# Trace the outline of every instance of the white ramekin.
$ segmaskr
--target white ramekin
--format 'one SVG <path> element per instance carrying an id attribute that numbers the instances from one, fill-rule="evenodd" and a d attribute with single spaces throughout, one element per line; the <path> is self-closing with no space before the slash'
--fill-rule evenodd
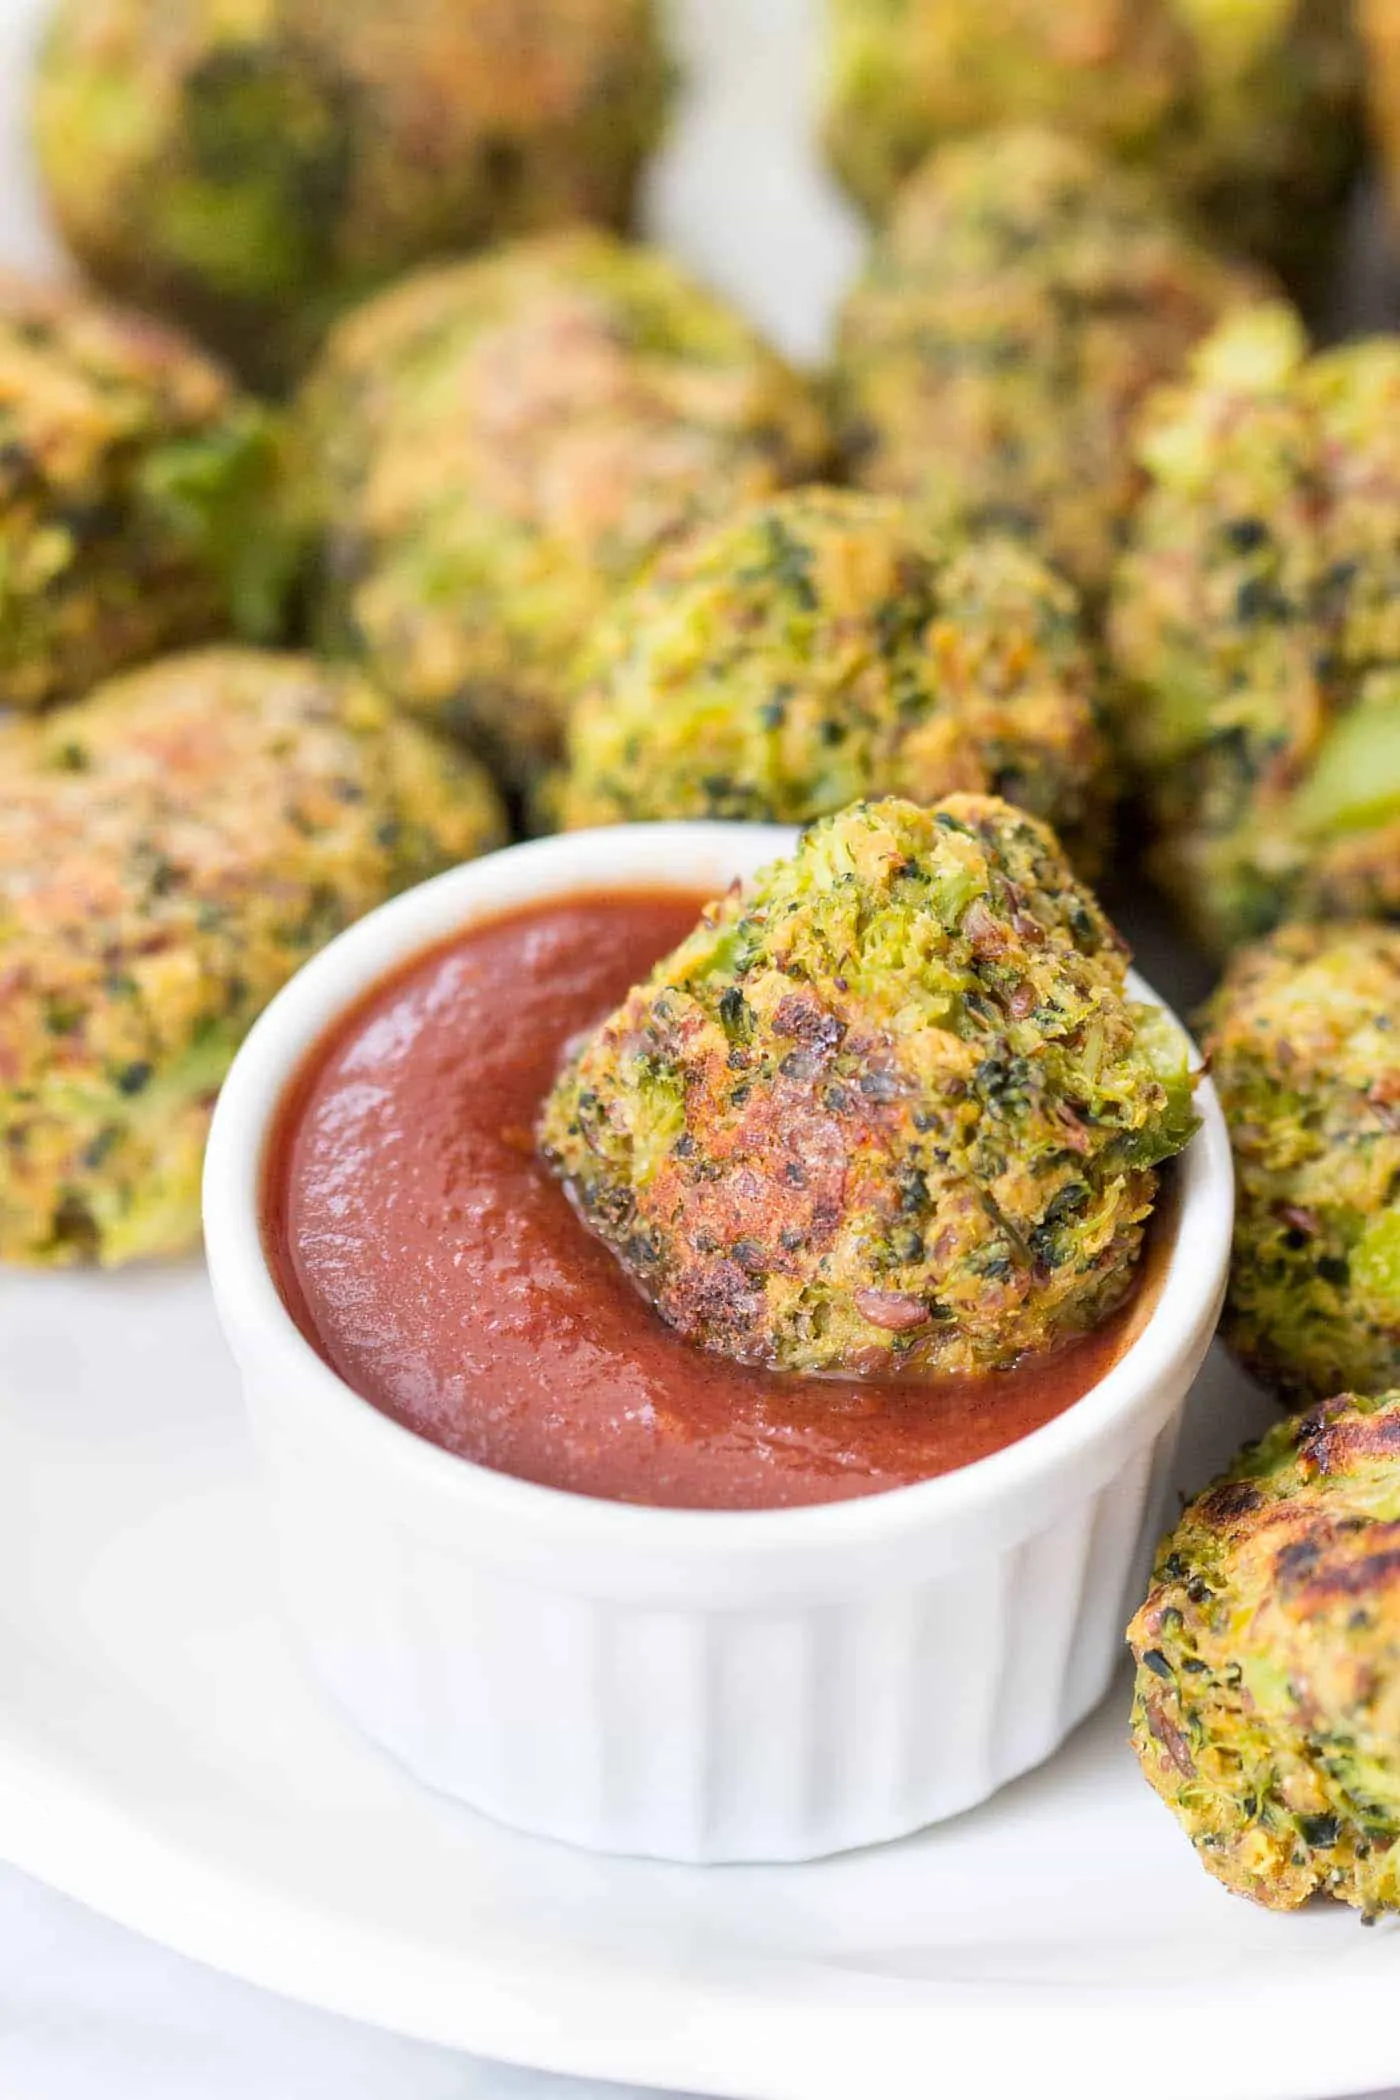
<path id="1" fill-rule="evenodd" d="M 309 1347 L 284 1309 L 260 1244 L 260 1178 L 268 1132 L 286 1085 L 328 1026 L 363 992 L 418 951 L 485 916 L 570 891 L 677 886 L 715 892 L 788 847 L 792 834 L 767 827 L 691 824 L 577 834 L 518 847 L 458 869 L 394 901 L 344 933 L 285 989 L 253 1030 L 227 1081 L 215 1117 L 204 1188 L 207 1248 L 220 1314 L 239 1364 L 270 1487 L 288 1603 L 315 1670 L 352 1717 L 421 1779 L 505 1822 L 597 1849 L 692 1861 L 795 1860 L 891 1838 L 971 1806 L 1050 1754 L 1106 1691 L 1159 1521 L 1183 1403 L 1214 1331 L 1225 1279 L 1233 1205 L 1229 1144 L 1211 1087 L 1201 1087 L 1202 1128 L 1182 1162 L 1176 1231 L 1155 1310 L 1136 1342 L 1089 1395 L 1044 1428 L 960 1473 L 839 1505 L 768 1512 L 677 1512 L 612 1504 L 524 1483 L 443 1453 L 360 1400 Z"/>

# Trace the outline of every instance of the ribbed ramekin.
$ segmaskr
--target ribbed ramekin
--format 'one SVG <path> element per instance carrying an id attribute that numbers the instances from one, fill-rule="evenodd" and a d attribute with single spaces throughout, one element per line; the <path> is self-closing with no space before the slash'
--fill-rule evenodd
<path id="1" fill-rule="evenodd" d="M 716 892 L 789 846 L 792 834 L 765 827 L 693 824 L 578 834 L 516 848 L 456 870 L 389 904 L 342 935 L 286 988 L 255 1028 L 227 1080 L 214 1121 L 205 1182 L 206 1244 L 221 1317 L 239 1365 L 270 1491 L 287 1602 L 314 1669 L 350 1716 L 422 1780 L 505 1822 L 597 1849 L 696 1862 L 802 1859 L 893 1837 L 969 1807 L 1049 1755 L 1106 1691 L 1159 1521 L 1182 1408 L 1216 1325 L 1229 1251 L 1233 1187 L 1226 1131 L 1209 1084 L 1201 1089 L 1202 1128 L 1180 1164 L 1175 1231 L 1154 1310 L 1135 1343 L 1091 1392 L 1058 1419 L 999 1453 L 939 1480 L 841 1504 L 766 1512 L 685 1512 L 624 1506 L 523 1483 L 449 1455 L 393 1422 L 351 1391 L 307 1344 L 284 1308 L 260 1242 L 260 1185 L 266 1144 L 284 1090 L 324 1031 L 366 990 L 417 952 L 481 918 L 570 891 L 671 886 Z"/>

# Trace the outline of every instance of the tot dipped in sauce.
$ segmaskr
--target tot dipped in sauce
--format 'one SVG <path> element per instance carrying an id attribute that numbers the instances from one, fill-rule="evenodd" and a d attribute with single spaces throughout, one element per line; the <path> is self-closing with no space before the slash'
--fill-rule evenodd
<path id="1" fill-rule="evenodd" d="M 1028 1435 L 1092 1389 L 1135 1337 L 1153 1302 L 1140 1259 L 1160 1161 L 1183 1144 L 1193 1124 L 1185 1044 L 1164 1021 L 1124 1000 L 1122 949 L 1044 828 L 991 798 L 959 797 L 931 813 L 900 802 L 857 806 L 811 831 L 795 853 L 715 905 L 677 893 L 565 894 L 469 928 L 374 990 L 317 1051 L 287 1104 L 266 1187 L 268 1248 L 289 1306 L 327 1362 L 374 1405 L 452 1452 L 524 1479 L 599 1497 L 674 1507 L 771 1508 L 868 1494 L 944 1474 Z"/>
<path id="2" fill-rule="evenodd" d="M 962 794 L 926 810 L 898 800 L 858 804 L 807 831 L 794 854 L 724 900 L 579 1049 L 545 1107 L 540 1142 L 584 1214 L 668 1321 L 692 1341 L 742 1360 L 806 1374 L 997 1370 L 1097 1326 L 1128 1294 L 1157 1187 L 1156 1166 L 1184 1146 L 1194 1127 L 1186 1044 L 1160 1015 L 1127 999 L 1123 945 L 1047 828 L 996 798 Z"/>

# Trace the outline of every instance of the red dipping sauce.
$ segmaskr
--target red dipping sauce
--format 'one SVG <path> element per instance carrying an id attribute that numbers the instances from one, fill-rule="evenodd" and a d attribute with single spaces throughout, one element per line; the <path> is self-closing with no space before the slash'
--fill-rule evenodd
<path id="1" fill-rule="evenodd" d="M 526 1480 L 597 1497 L 669 1507 L 744 1509 L 819 1503 L 874 1493 L 946 1473 L 1014 1442 L 1058 1415 L 1098 1382 L 1147 1320 L 1153 1279 L 1097 1334 L 1001 1375 L 934 1382 L 810 1380 L 757 1371 L 704 1352 L 668 1330 L 585 1226 L 534 1151 L 533 1126 L 570 1039 L 602 1018 L 695 923 L 703 900 L 690 894 L 575 895 L 485 923 L 417 958 L 361 1000 L 315 1051 L 285 1103 L 266 1172 L 265 1241 L 284 1299 L 310 1343 L 347 1383 L 389 1416 L 450 1452 Z"/>

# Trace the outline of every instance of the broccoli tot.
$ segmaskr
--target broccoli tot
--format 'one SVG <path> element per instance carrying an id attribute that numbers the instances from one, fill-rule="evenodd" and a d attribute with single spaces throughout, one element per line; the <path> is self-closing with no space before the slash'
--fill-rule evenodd
<path id="1" fill-rule="evenodd" d="M 97 680 L 163 650 L 234 630 L 253 640 L 276 639 L 298 550 L 282 488 L 280 439 L 272 419 L 184 338 L 138 315 L 0 272 L 0 707 L 28 709 L 73 697 Z"/>
<path id="2" fill-rule="evenodd" d="M 1180 370 L 1191 347 L 1229 311 L 1260 296 L 1265 280 L 1218 257 L 1174 221 L 1168 206 L 1144 178 L 1116 168 L 1090 146 L 1043 129 L 1017 127 L 955 142 L 936 152 L 902 189 L 864 277 L 849 296 L 842 316 L 832 390 L 838 441 L 853 479 L 869 488 L 914 497 L 939 520 L 985 522 L 1023 534 L 1097 600 L 1105 588 L 1139 479 L 1128 437 L 1144 394 Z"/>
<path id="3" fill-rule="evenodd" d="M 592 624 L 660 546 L 743 502 L 812 476 L 826 455 L 826 427 L 805 386 L 746 326 L 661 254 L 587 231 L 523 242 L 476 261 L 417 274 L 347 318 L 334 333 L 306 391 L 304 430 L 323 541 L 313 609 L 324 644 L 363 663 L 394 697 L 485 752 L 523 785 L 557 754 L 577 653 Z"/>
<path id="4" fill-rule="evenodd" d="M 1373 1915 L 1400 1909 L 1400 1463 L 1400 1392 L 1376 1398 L 1336 1397 L 1278 1426 L 1190 1505 L 1160 1549 L 1149 1596 L 1128 1631 L 1138 1670 L 1131 1736 L 1145 1775 L 1185 1829 L 1206 1869 L 1229 1888 L 1273 1909 L 1290 1910 L 1321 1893 Z"/>
<path id="5" fill-rule="evenodd" d="M 1400 913 L 1400 339 L 1376 339 L 1310 357 L 1300 324 L 1287 306 L 1269 305 L 1234 318 L 1198 348 L 1186 379 L 1152 397 L 1145 410 L 1136 448 L 1150 480 L 1117 575 L 1108 631 L 1125 744 L 1156 822 L 1155 871 L 1204 945 L 1221 951 L 1285 919 Z"/>
<path id="6" fill-rule="evenodd" d="M 281 0 L 60 0 L 41 57 L 34 110 L 38 154 L 61 229 L 92 276 L 125 297 L 184 319 L 258 383 L 282 386 L 302 369 L 337 313 L 407 267 L 517 233 L 585 218 L 620 224 L 629 216 L 640 166 L 662 131 L 670 77 L 654 1 L 650 0 Z"/>
<path id="7" fill-rule="evenodd" d="M 942 533 L 900 500 L 811 488 L 769 500 L 668 551 L 606 617 L 587 648 L 568 736 L 569 767 L 561 798 L 566 826 L 697 816 L 806 822 L 861 798 L 891 792 L 925 804 L 956 790 L 994 791 L 1056 824 L 1081 863 L 1099 845 L 1107 820 L 1106 756 L 1095 717 L 1096 671 L 1071 587 L 1016 544 L 995 535 Z"/>
<path id="8" fill-rule="evenodd" d="M 1048 124 L 1123 163 L 1150 172 L 1177 208 L 1239 250 L 1279 268 L 1300 289 L 1317 290 L 1333 261 L 1346 199 L 1361 158 L 1360 55 L 1348 0 L 1053 0 L 826 0 L 831 19 L 828 144 L 841 175 L 871 211 L 882 214 L 899 183 L 935 145 L 1006 122 Z"/>
<path id="9" fill-rule="evenodd" d="M 237 1047 L 261 1009 L 299 965 L 348 923 L 408 884 L 503 841 L 504 821 L 492 787 L 471 762 L 402 720 L 362 680 L 304 659 L 222 647 L 175 657 L 117 679 L 55 716 L 0 727 L 0 1260 L 44 1265 L 94 1259 L 108 1265 L 184 1249 L 198 1237 L 200 1169 L 212 1102 Z"/>
<path id="10" fill-rule="evenodd" d="M 985 1372 L 1095 1328 L 1130 1292 L 1161 1164 L 1186 1145 L 1194 1126 L 1187 1043 L 1161 1013 L 1128 1000 L 1122 944 L 1044 826 L 996 798 L 959 795 L 926 810 L 898 800 L 856 804 L 808 829 L 794 853 L 708 909 L 696 931 L 576 1050 L 542 1113 L 540 1146 L 588 1220 L 672 1326 L 693 1341 L 746 1362 L 807 1373 Z"/>
<path id="11" fill-rule="evenodd" d="M 1400 1379 L 1400 928 L 1359 922 L 1290 927 L 1237 956 L 1207 1012 L 1209 1052 L 1235 1155 L 1239 1197 L 1225 1335 L 1247 1366 L 1292 1403 L 1320 1398 L 1339 1389 L 1378 1390 Z"/>

